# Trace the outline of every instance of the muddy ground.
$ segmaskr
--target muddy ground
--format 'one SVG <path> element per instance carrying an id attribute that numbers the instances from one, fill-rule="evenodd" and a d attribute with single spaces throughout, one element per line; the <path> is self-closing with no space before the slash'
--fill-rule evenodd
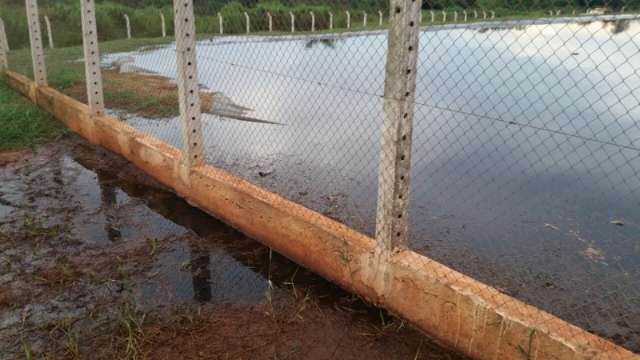
<path id="1" fill-rule="evenodd" d="M 36 150 L 2 155 L 0 165 L 0 359 L 42 358 L 47 359 L 80 358 L 103 359 L 121 358 L 142 359 L 460 359 L 458 355 L 442 348 L 403 322 L 363 302 L 194 208 L 117 156 L 88 144 L 77 136 L 70 135 L 56 143 L 43 146 Z"/>

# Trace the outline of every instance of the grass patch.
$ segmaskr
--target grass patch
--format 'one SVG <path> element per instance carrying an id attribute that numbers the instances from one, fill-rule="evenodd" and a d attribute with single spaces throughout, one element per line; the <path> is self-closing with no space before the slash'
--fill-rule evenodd
<path id="1" fill-rule="evenodd" d="M 0 151 L 17 150 L 28 148 L 32 148 L 37 145 L 54 139 L 65 133 L 66 129 L 59 123 L 50 118 L 51 117 L 27 99 L 21 96 L 9 86 L 4 78 L 0 78 Z"/>
<path id="2" fill-rule="evenodd" d="M 103 70 L 103 86 L 105 97 L 105 103 L 108 108 L 122 110 L 129 113 L 150 118 L 165 118 L 177 116 L 179 111 L 177 86 L 164 76 L 138 73 L 120 73 L 114 70 Z M 62 91 L 85 104 L 87 100 L 85 83 L 80 81 Z M 202 93 L 202 98 L 205 103 L 210 103 L 211 94 Z M 148 89 L 153 89 L 152 94 Z"/>
<path id="3" fill-rule="evenodd" d="M 143 78 L 134 74 L 119 74 L 115 71 L 103 70 L 104 94 L 107 107 L 128 111 L 135 114 L 153 117 L 167 117 L 176 115 L 178 111 L 177 92 L 172 88 L 165 87 L 166 79 L 159 80 L 154 77 Z M 82 46 L 48 49 L 45 54 L 49 85 L 82 102 L 86 103 L 86 89 Z M 109 41 L 99 44 L 102 54 L 125 52 L 162 45 L 172 42 L 173 38 L 157 38 L 147 39 L 142 38 L 138 39 Z M 9 66 L 11 70 L 32 78 L 32 70 L 31 55 L 28 48 L 9 52 Z M 155 95 L 149 94 L 150 85 L 149 81 L 160 83 L 162 91 Z"/>
<path id="4" fill-rule="evenodd" d="M 63 90 L 85 79 L 83 60 L 83 50 L 81 46 L 73 46 L 73 47 L 46 49 L 45 56 L 49 85 L 60 90 Z M 146 46 L 154 46 L 166 44 L 172 42 L 174 38 L 140 38 L 138 39 L 109 41 L 100 43 L 101 54 L 124 52 L 136 50 Z M 9 52 L 8 59 L 10 70 L 17 72 L 33 79 L 31 55 L 29 48 L 25 48 Z"/>

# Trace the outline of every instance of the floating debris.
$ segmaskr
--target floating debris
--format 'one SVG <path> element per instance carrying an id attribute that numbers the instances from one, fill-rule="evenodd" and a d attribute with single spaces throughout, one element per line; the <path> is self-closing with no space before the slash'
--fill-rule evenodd
<path id="1" fill-rule="evenodd" d="M 268 170 L 270 171 L 262 171 L 258 172 L 259 176 L 262 177 L 266 177 L 271 175 L 276 171 L 272 170 Z"/>
<path id="2" fill-rule="evenodd" d="M 618 226 L 623 226 L 625 225 L 624 221 L 620 220 L 613 220 L 609 222 L 611 223 L 610 224 Z"/>
<path id="3" fill-rule="evenodd" d="M 557 231 L 561 230 L 556 226 L 551 224 L 545 223 L 544 226 L 545 228 L 549 228 Z"/>
<path id="4" fill-rule="evenodd" d="M 586 257 L 588 259 L 595 262 L 604 261 L 605 257 L 604 251 L 591 246 L 587 247 L 583 252 L 582 250 L 582 255 Z"/>

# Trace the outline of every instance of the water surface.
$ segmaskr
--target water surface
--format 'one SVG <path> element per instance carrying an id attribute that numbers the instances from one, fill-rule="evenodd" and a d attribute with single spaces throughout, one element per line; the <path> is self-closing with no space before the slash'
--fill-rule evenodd
<path id="1" fill-rule="evenodd" d="M 421 32 L 413 141 L 411 201 L 411 246 L 416 250 L 630 348 L 640 352 L 640 170 L 640 23 L 634 19 L 623 20 L 539 23 L 525 22 L 481 26 L 436 28 Z M 207 161 L 368 233 L 373 234 L 386 46 L 386 33 L 375 33 L 364 36 L 332 36 L 325 38 L 216 38 L 198 43 L 199 79 L 207 88 L 223 92 L 239 104 L 255 109 L 253 116 L 285 124 L 280 126 L 247 123 L 208 115 L 204 116 Z M 175 78 L 175 47 L 168 47 L 134 54 L 137 66 Z M 128 119 L 135 126 L 179 146 L 177 119 Z"/>

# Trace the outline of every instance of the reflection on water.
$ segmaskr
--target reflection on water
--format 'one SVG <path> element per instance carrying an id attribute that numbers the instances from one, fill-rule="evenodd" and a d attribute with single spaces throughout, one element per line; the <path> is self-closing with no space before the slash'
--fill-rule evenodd
<path id="1" fill-rule="evenodd" d="M 633 20 L 629 19 L 615 19 L 611 20 L 600 20 L 596 21 L 592 20 L 582 21 L 578 21 L 574 23 L 582 27 L 587 27 L 594 24 L 601 25 L 601 28 L 613 35 L 621 34 L 629 30 L 630 30 Z M 539 25 L 534 25 L 519 23 L 515 23 L 511 24 L 500 24 L 483 26 L 477 30 L 479 33 L 483 33 L 505 31 L 526 31 L 527 28 L 531 26 L 541 26 Z"/>
<path id="2" fill-rule="evenodd" d="M 629 30 L 631 25 L 631 21 L 629 20 L 614 20 L 612 21 L 603 21 L 603 27 L 609 31 L 614 35 L 623 33 L 628 30 Z"/>
<path id="3" fill-rule="evenodd" d="M 526 21 L 509 27 L 444 28 L 421 32 L 415 119 L 411 198 L 412 247 L 477 278 L 500 287 L 511 294 L 607 336 L 625 335 L 621 342 L 632 348 L 640 328 L 640 175 L 640 57 L 637 40 L 640 35 L 640 24 L 635 20 L 538 24 Z M 226 94 L 236 102 L 253 108 L 259 118 L 284 123 L 286 127 L 243 123 L 204 115 L 207 161 L 371 234 L 373 230 L 386 46 L 385 33 L 326 41 L 296 39 L 264 40 L 252 38 L 202 43 L 198 50 L 201 83 Z M 175 77 L 174 49 L 169 47 L 135 56 L 137 66 Z M 159 121 L 136 118 L 130 124 L 166 140 L 180 131 L 176 120 Z M 624 315 L 624 323 L 606 311 L 612 307 Z M 610 224 L 615 219 L 624 219 L 625 227 Z"/>
<path id="4" fill-rule="evenodd" d="M 116 187 L 112 184 L 113 179 L 111 179 L 107 176 L 97 173 L 97 180 L 101 191 L 102 209 L 105 215 L 105 231 L 109 240 L 113 242 L 120 240 L 122 235 L 114 223 L 115 221 L 117 209 L 117 198 Z"/>
<path id="5" fill-rule="evenodd" d="M 313 40 L 308 40 L 305 45 L 306 48 L 312 48 L 317 45 L 321 45 L 327 48 L 331 49 L 335 49 L 336 47 L 336 42 L 340 40 L 334 39 L 311 39 Z"/>

